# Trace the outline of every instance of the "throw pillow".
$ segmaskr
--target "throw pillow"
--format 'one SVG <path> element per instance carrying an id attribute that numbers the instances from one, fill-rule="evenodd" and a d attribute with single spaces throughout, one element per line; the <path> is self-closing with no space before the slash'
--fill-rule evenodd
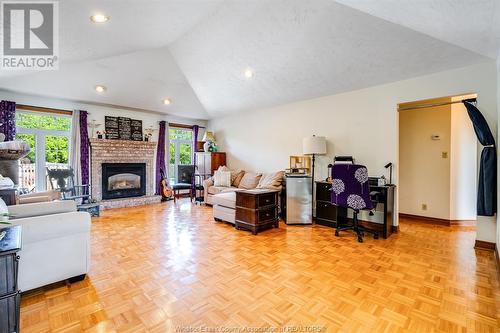
<path id="1" fill-rule="evenodd" d="M 245 171 L 243 170 L 240 170 L 236 171 L 232 171 L 231 174 L 231 180 L 232 186 L 237 187 L 238 187 L 245 173 Z"/>
<path id="2" fill-rule="evenodd" d="M 229 171 L 225 171 L 219 170 L 214 173 L 214 186 L 226 187 L 230 187 L 231 185 L 231 172 Z"/>
<path id="3" fill-rule="evenodd" d="M 257 186 L 257 188 L 262 189 L 274 189 L 281 190 L 282 182 L 283 182 L 284 172 L 282 171 L 277 171 L 279 172 L 271 173 L 267 173 L 262 176 Z"/>
<path id="4" fill-rule="evenodd" d="M 257 186 L 262 175 L 261 173 L 246 172 L 243 176 L 239 184 L 238 188 L 245 189 L 253 189 Z"/>

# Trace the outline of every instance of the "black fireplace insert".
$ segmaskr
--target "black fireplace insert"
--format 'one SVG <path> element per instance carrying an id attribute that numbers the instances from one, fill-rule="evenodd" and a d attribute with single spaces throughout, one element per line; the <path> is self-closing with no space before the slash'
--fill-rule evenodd
<path id="1" fill-rule="evenodd" d="M 142 196 L 146 194 L 146 163 L 102 163 L 102 199 L 112 199 L 132 197 Z"/>

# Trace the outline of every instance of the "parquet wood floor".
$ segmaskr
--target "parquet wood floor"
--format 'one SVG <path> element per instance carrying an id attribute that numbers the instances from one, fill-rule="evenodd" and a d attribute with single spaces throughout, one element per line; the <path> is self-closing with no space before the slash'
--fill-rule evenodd
<path id="1" fill-rule="evenodd" d="M 176 332 L 180 325 L 190 325 L 194 332 L 201 332 L 202 328 L 230 332 L 250 332 L 253 327 L 265 328 L 259 332 L 271 332 L 274 327 L 296 325 L 325 327 L 323 332 L 497 332 L 499 327 L 500 291 L 493 253 L 473 250 L 475 232 L 471 230 L 402 221 L 399 232 L 386 240 L 367 237 L 365 243 L 359 244 L 352 233 L 342 233 L 342 237 L 336 239 L 331 228 L 319 226 L 285 226 L 253 235 L 213 221 L 210 208 L 191 205 L 188 200 L 180 200 L 175 206 L 172 202 L 148 206 L 105 211 L 102 217 L 92 220 L 92 270 L 84 281 L 71 285 L 60 283 L 27 293 L 22 298 L 21 321 L 22 332 Z"/>

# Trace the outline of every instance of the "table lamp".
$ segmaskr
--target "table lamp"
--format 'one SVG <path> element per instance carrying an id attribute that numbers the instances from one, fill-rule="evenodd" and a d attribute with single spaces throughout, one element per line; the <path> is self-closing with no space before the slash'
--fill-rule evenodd
<path id="1" fill-rule="evenodd" d="M 209 149 L 212 143 L 215 142 L 215 137 L 212 131 L 206 131 L 203 136 L 202 141 L 205 142 L 204 145 L 204 150 L 205 152 L 209 152 Z"/>
<path id="2" fill-rule="evenodd" d="M 314 136 L 303 138 L 303 155 L 312 155 L 312 193 L 313 203 L 312 207 L 314 207 L 314 181 L 315 163 L 315 159 L 316 155 L 322 155 L 326 154 L 326 138 L 323 136 L 318 136 L 312 135 Z M 311 209 L 314 211 L 314 208 Z"/>

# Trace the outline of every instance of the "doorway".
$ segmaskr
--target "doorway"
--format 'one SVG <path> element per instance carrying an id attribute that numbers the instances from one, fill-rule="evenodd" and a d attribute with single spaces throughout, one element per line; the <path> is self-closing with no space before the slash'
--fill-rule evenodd
<path id="1" fill-rule="evenodd" d="M 400 216 L 410 218 L 414 217 L 435 220 L 446 225 L 457 224 L 472 224 L 476 219 L 477 163 L 477 141 L 472 124 L 468 116 L 466 108 L 461 101 L 467 99 L 476 98 L 476 94 L 467 94 L 399 104 L 399 210 Z"/>

